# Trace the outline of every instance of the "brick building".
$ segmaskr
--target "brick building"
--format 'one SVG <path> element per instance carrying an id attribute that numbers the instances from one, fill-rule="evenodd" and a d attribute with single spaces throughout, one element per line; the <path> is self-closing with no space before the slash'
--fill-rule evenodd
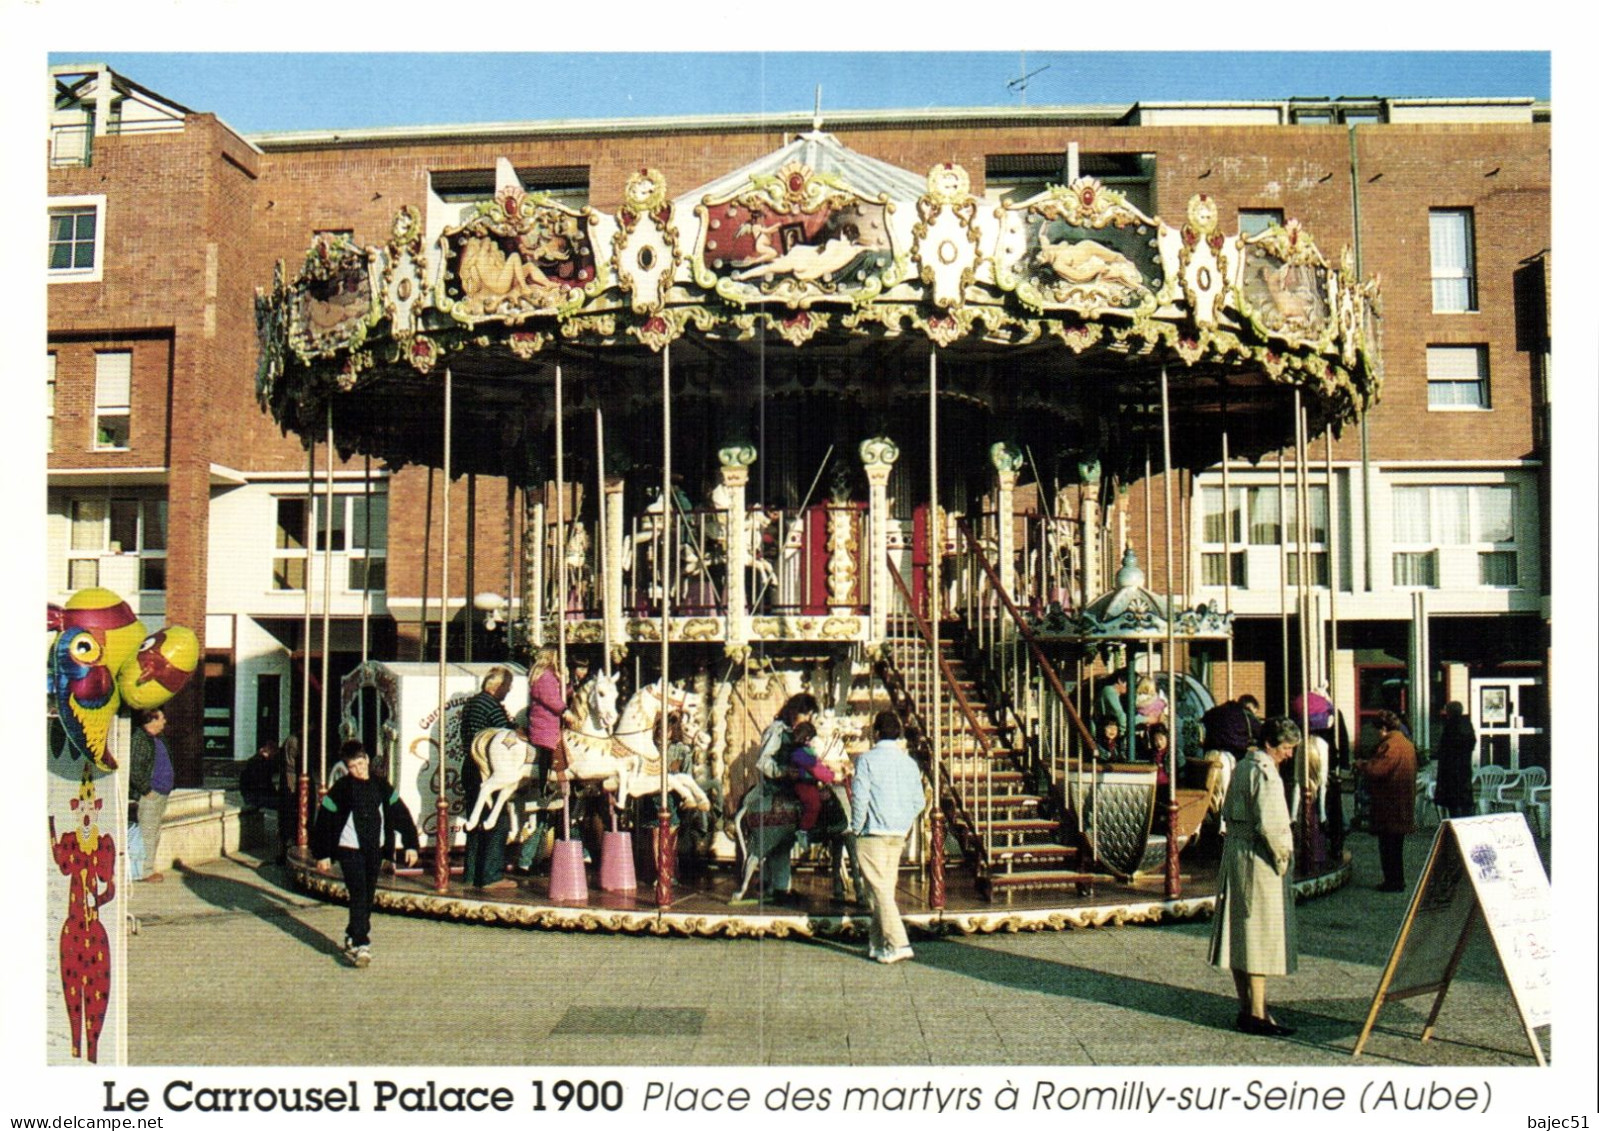
<path id="1" fill-rule="evenodd" d="M 335 461 L 331 556 L 324 556 L 322 500 L 307 498 L 308 470 L 324 491 L 325 444 L 311 454 L 258 406 L 254 294 L 322 232 L 381 246 L 399 207 L 418 206 L 429 242 L 508 175 L 556 200 L 615 212 L 636 169 L 656 168 L 675 192 L 708 182 L 777 149 L 810 126 L 809 116 L 542 123 L 239 136 L 213 115 L 179 106 L 100 66 L 54 67 L 49 180 L 49 587 L 52 600 L 92 583 L 122 591 L 147 623 L 187 623 L 203 636 L 205 672 L 171 707 L 184 778 L 198 780 L 200 751 L 237 758 L 297 727 L 301 660 L 329 652 L 334 680 L 364 652 L 420 659 L 437 606 L 442 476 L 417 466 L 392 470 L 359 457 Z M 953 160 L 970 172 L 973 192 L 991 201 L 1021 198 L 1070 173 L 1095 176 L 1151 215 L 1178 214 L 1195 192 L 1215 198 L 1231 231 L 1297 218 L 1324 249 L 1351 248 L 1358 275 L 1382 278 L 1384 382 L 1381 405 L 1331 444 L 1331 491 L 1322 439 L 1310 448 L 1312 614 L 1323 653 L 1336 616 L 1335 687 L 1350 719 L 1390 706 L 1411 712 L 1421 736 L 1444 698 L 1466 700 L 1484 738 L 1481 756 L 1507 764 L 1546 764 L 1549 164 L 1548 108 L 1528 99 L 1428 100 L 1374 99 L 923 112 L 850 112 L 829 116 L 825 128 L 853 150 L 910 171 Z M 1223 518 L 1220 468 L 1179 477 L 1179 588 L 1196 601 L 1228 600 L 1239 616 L 1233 676 L 1278 711 L 1293 664 L 1284 662 L 1276 456 L 1228 468 L 1232 519 Z M 516 507 L 503 480 L 482 476 L 450 484 L 455 621 L 454 639 L 493 652 L 466 594 L 517 590 Z M 1137 482 L 1120 503 L 1134 544 L 1160 545 L 1164 522 Z M 1216 677 L 1222 656 L 1214 648 L 1192 652 L 1189 666 Z M 324 591 L 332 626 L 325 646 L 319 631 Z M 1152 586 L 1168 584 L 1152 560 Z"/>

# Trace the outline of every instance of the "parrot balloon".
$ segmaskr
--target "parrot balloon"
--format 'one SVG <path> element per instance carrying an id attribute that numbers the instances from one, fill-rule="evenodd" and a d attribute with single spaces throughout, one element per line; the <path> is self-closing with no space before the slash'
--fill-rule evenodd
<path id="1" fill-rule="evenodd" d="M 47 625 L 59 631 L 50 652 L 49 687 L 71 750 L 103 770 L 116 769 L 116 761 L 106 748 L 111 722 L 123 702 L 136 709 L 150 709 L 166 703 L 182 688 L 198 663 L 199 641 L 190 629 L 174 625 L 150 634 L 121 597 L 104 588 L 88 588 L 75 593 L 64 605 L 49 607 Z"/>
<path id="2" fill-rule="evenodd" d="M 116 762 L 106 749 L 106 737 L 119 705 L 119 694 L 112 672 L 103 662 L 103 646 L 91 631 L 82 627 L 64 628 L 58 635 L 52 649 L 50 681 L 59 716 L 71 746 L 103 769 L 115 769 Z"/>
<path id="3" fill-rule="evenodd" d="M 149 709 L 166 702 L 181 689 L 197 666 L 199 649 L 196 635 L 186 627 L 170 626 L 144 638 L 137 651 L 118 669 L 116 683 L 123 702 L 133 709 Z"/>

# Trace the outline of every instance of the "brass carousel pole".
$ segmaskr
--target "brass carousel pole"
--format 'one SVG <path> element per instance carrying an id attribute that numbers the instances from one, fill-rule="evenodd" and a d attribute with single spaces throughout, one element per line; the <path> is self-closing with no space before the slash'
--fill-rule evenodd
<path id="1" fill-rule="evenodd" d="M 604 430 L 602 409 L 595 408 L 597 493 L 596 497 L 598 518 L 596 529 L 599 568 L 598 583 L 603 634 L 603 670 L 609 678 L 612 670 L 611 652 L 613 647 L 609 583 L 609 554 L 607 524 L 606 480 L 604 466 Z"/>
<path id="2" fill-rule="evenodd" d="M 321 782 L 319 788 L 319 797 L 326 794 L 328 771 L 328 748 L 329 744 L 328 707 L 330 668 L 330 653 L 332 542 L 334 437 L 332 404 L 331 399 L 327 402 L 326 419 L 326 454 L 323 529 L 322 613 L 321 618 L 321 690 L 319 698 L 319 716 L 321 764 Z"/>
<path id="3" fill-rule="evenodd" d="M 304 594 L 304 605 L 301 640 L 302 663 L 301 682 L 302 686 L 301 723 L 299 734 L 299 766 L 297 784 L 297 801 L 298 817 L 297 846 L 303 849 L 308 846 L 308 825 L 310 820 L 309 771 L 310 673 L 311 637 L 311 591 L 309 574 L 310 552 L 308 531 L 314 519 L 315 437 L 307 439 L 308 459 L 305 522 L 300 533 L 305 553 L 301 581 Z"/>
<path id="4" fill-rule="evenodd" d="M 1328 754 L 1335 766 L 1338 740 L 1337 679 L 1338 631 L 1337 597 L 1340 581 L 1341 551 L 1338 496 L 1333 459 L 1333 436 L 1330 428 L 1325 431 L 1325 458 L 1328 519 L 1329 571 L 1327 676 L 1328 698 L 1332 705 L 1332 740 Z"/>
<path id="5" fill-rule="evenodd" d="M 555 452 L 557 490 L 555 494 L 557 609 L 555 639 L 558 661 L 558 678 L 561 689 L 566 687 L 568 670 L 566 656 L 566 628 L 568 597 L 566 558 L 567 535 L 565 505 L 566 501 L 566 483 L 564 471 L 564 378 L 562 364 L 556 362 L 554 384 Z"/>
<path id="6" fill-rule="evenodd" d="M 940 634 L 940 575 L 942 536 L 938 505 L 938 354 L 936 348 L 929 353 L 929 432 L 930 436 L 929 457 L 930 481 L 929 512 L 929 619 L 931 627 L 931 678 L 929 688 L 931 701 L 926 717 L 931 720 L 932 778 L 933 805 L 929 820 L 930 852 L 929 905 L 936 911 L 945 907 L 946 893 L 945 826 L 940 797 Z"/>
<path id="7" fill-rule="evenodd" d="M 662 368 L 662 519 L 659 580 L 661 591 L 661 668 L 660 681 L 661 703 L 658 738 L 660 774 L 655 851 L 655 899 L 659 909 L 671 906 L 676 848 L 676 837 L 670 823 L 667 782 L 670 706 L 669 655 L 671 589 L 671 532 L 674 524 L 675 510 L 671 479 L 670 349 L 670 344 L 663 347 Z"/>
<path id="8" fill-rule="evenodd" d="M 1278 503 L 1279 577 L 1279 606 L 1281 621 L 1282 705 L 1281 712 L 1285 717 L 1289 714 L 1290 688 L 1289 664 L 1290 660 L 1287 596 L 1287 549 L 1285 448 L 1279 448 L 1277 453 Z"/>
<path id="9" fill-rule="evenodd" d="M 1300 721 L 1302 740 L 1299 754 L 1296 760 L 1296 789 L 1301 800 L 1298 830 L 1301 841 L 1300 867 L 1310 874 L 1319 873 L 1321 866 L 1313 793 L 1308 770 L 1310 736 L 1309 713 L 1310 708 L 1312 627 L 1310 623 L 1311 586 L 1309 540 L 1308 426 L 1300 391 L 1295 389 L 1296 455 L 1296 484 L 1298 503 L 1297 535 L 1299 543 L 1299 568 L 1298 572 L 1301 666 L 1301 700 Z"/>
<path id="10" fill-rule="evenodd" d="M 1233 553 L 1232 498 L 1229 467 L 1230 463 L 1229 438 L 1225 422 L 1225 401 L 1223 407 L 1224 421 L 1221 439 L 1222 447 L 1222 521 L 1224 606 L 1227 611 L 1232 611 L 1232 559 Z M 1234 697 L 1234 637 L 1229 631 L 1225 643 L 1226 665 L 1226 700 L 1231 701 Z"/>
<path id="11" fill-rule="evenodd" d="M 449 887 L 450 807 L 447 789 L 446 709 L 447 695 L 447 640 L 450 551 L 450 478 L 452 450 L 453 381 L 451 368 L 445 367 L 443 392 L 444 402 L 442 452 L 441 586 L 439 616 L 437 725 L 439 735 L 436 792 L 436 826 L 434 852 L 434 883 L 436 891 L 445 892 Z"/>
<path id="12" fill-rule="evenodd" d="M 1166 658 L 1168 681 L 1167 710 L 1169 733 L 1167 756 L 1167 844 L 1165 878 L 1165 897 L 1169 900 L 1178 898 L 1181 891 L 1178 836 L 1178 804 L 1176 798 L 1177 758 L 1181 737 L 1177 714 L 1174 586 L 1172 472 L 1168 375 L 1163 365 L 1161 375 L 1161 397 L 1164 480 L 1166 579 L 1167 597 L 1166 621 L 1167 625 Z"/>

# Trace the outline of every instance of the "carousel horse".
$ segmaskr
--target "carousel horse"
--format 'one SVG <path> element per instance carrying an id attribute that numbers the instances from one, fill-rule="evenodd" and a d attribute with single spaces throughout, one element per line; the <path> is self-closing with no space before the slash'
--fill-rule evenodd
<path id="1" fill-rule="evenodd" d="M 630 790 L 624 786 L 641 771 L 641 760 L 632 756 L 620 757 L 613 734 L 619 720 L 617 684 L 613 676 L 600 672 L 592 677 L 583 691 L 575 697 L 572 708 L 579 721 L 577 727 L 564 728 L 563 740 L 568 760 L 568 774 L 578 782 L 599 784 L 608 795 L 620 794 L 625 797 Z"/>
<path id="2" fill-rule="evenodd" d="M 515 730 L 507 728 L 486 728 L 474 738 L 469 755 L 477 764 L 482 776 L 482 784 L 475 804 L 463 827 L 467 832 L 476 829 L 485 809 L 489 810 L 484 827 L 493 828 L 506 803 L 525 780 L 529 779 L 537 760 L 537 750 Z"/>
<path id="3" fill-rule="evenodd" d="M 801 809 L 796 796 L 782 781 L 763 779 L 746 792 L 732 822 L 743 863 L 740 885 L 732 900 L 743 900 L 750 886 L 765 865 L 772 864 L 771 885 L 786 893 L 791 876 L 789 855 L 795 845 Z M 840 780 L 828 786 L 823 792 L 824 802 L 816 827 L 810 833 L 812 841 L 827 844 L 830 860 L 833 898 L 842 901 L 851 894 L 859 901 L 864 888 L 851 830 L 848 787 Z M 816 744 L 830 763 L 838 759 L 831 752 L 841 749 L 841 737 L 834 733 L 835 720 L 828 716 L 817 721 L 823 725 Z M 848 855 L 851 887 L 846 888 L 844 858 Z"/>
<path id="4" fill-rule="evenodd" d="M 662 753 L 656 743 L 663 703 L 681 714 L 684 740 L 693 746 L 701 736 L 700 695 L 672 685 L 663 694 L 661 680 L 641 688 L 624 706 L 613 736 L 616 755 L 638 760 L 639 771 L 619 781 L 617 803 L 624 806 L 635 792 L 633 778 L 658 781 L 662 772 Z M 710 811 L 711 800 L 690 773 L 670 771 L 665 774 L 668 791 L 678 797 L 683 809 Z"/>

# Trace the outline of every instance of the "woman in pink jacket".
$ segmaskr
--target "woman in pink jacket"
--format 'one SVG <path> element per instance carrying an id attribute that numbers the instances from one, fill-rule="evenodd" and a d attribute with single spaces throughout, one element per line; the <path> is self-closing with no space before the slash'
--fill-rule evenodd
<path id="1" fill-rule="evenodd" d="M 561 738 L 561 717 L 566 705 L 562 681 L 558 670 L 559 660 L 557 650 L 551 646 L 539 649 L 529 673 L 528 715 L 528 741 L 538 749 L 538 771 L 541 786 L 547 787 L 552 769 L 561 770 L 565 766 L 553 766 L 555 752 Z"/>

